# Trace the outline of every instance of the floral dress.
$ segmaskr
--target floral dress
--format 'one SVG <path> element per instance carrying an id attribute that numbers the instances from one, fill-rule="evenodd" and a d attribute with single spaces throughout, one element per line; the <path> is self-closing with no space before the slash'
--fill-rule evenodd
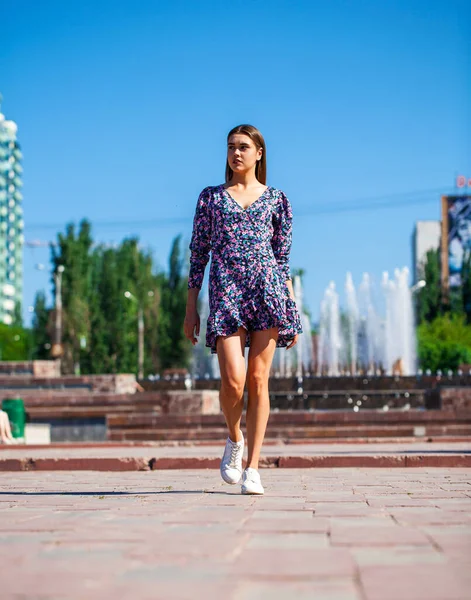
<path id="1" fill-rule="evenodd" d="M 289 260 L 292 238 L 292 208 L 287 196 L 281 191 L 269 185 L 262 195 L 245 209 L 235 201 L 223 185 L 205 187 L 200 194 L 197 202 L 190 245 L 190 268 L 187 288 L 201 288 L 210 251 L 212 256 L 209 274 L 209 313 L 206 332 L 206 345 L 215 355 L 217 336 L 226 336 L 235 333 L 241 325 L 248 331 L 245 347 L 250 347 L 250 331 L 264 330 L 274 327 L 278 328 L 277 347 L 285 347 L 296 334 L 302 333 L 300 317 L 295 301 L 291 299 L 286 282 L 290 277 Z"/>

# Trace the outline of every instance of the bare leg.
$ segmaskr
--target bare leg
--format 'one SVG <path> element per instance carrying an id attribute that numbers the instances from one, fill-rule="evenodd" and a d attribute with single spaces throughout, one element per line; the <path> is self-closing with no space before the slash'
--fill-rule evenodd
<path id="1" fill-rule="evenodd" d="M 220 398 L 221 408 L 223 412 L 229 432 L 230 439 L 234 442 L 242 440 L 240 425 L 244 401 L 243 397 L 246 377 L 246 371 L 244 351 L 247 332 L 244 327 L 239 327 L 238 331 L 234 334 L 230 336 L 218 336 L 216 343 L 216 347 L 221 377 Z"/>
<path id="2" fill-rule="evenodd" d="M 270 408 L 268 385 L 269 374 L 276 347 L 278 328 L 272 328 L 267 330 L 251 332 L 251 343 L 249 352 L 247 377 L 248 387 L 248 400 L 246 420 L 247 432 L 247 446 L 248 452 L 247 467 L 258 469 L 259 458 L 269 416 Z"/>

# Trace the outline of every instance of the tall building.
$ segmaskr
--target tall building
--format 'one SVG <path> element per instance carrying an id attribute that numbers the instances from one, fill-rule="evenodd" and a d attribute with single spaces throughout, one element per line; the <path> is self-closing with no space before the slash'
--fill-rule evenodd
<path id="1" fill-rule="evenodd" d="M 0 111 L 0 322 L 11 325 L 16 314 L 21 314 L 23 283 L 23 246 L 24 242 L 23 227 L 24 229 L 21 188 L 22 184 L 21 176 L 22 172 L 21 160 L 22 156 L 17 139 L 17 124 L 10 120 L 6 120 L 4 115 Z M 0 94 L 0 108 L 2 99 Z"/>
<path id="2" fill-rule="evenodd" d="M 440 221 L 430 221 L 417 221 L 415 228 L 412 241 L 412 252 L 414 284 L 418 281 L 423 278 L 423 266 L 426 257 L 426 253 L 431 249 L 435 250 L 439 248 L 441 237 L 441 225 Z"/>

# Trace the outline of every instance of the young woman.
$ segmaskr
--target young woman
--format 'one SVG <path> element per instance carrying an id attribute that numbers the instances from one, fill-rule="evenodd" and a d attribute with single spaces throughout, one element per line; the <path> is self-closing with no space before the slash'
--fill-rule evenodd
<path id="1" fill-rule="evenodd" d="M 196 345 L 200 329 L 197 301 L 210 251 L 212 255 L 209 277 L 209 314 L 207 322 L 206 345 L 217 355 L 221 376 L 220 401 L 229 433 L 220 467 L 221 476 L 226 483 L 235 484 L 242 478 L 242 494 L 264 494 L 258 468 L 259 458 L 269 415 L 269 373 L 276 347 L 293 348 L 302 329 L 289 270 L 289 257 L 292 239 L 292 211 L 290 203 L 283 191 L 266 185 L 266 148 L 262 134 L 252 125 L 239 125 L 230 131 L 227 138 L 226 184 L 206 187 L 199 195 L 193 222 L 187 304 L 184 328 L 185 336 Z M 245 382 L 248 390 L 246 421 L 248 456 L 245 470 L 241 472 L 245 438 L 240 430 Z M 249 347 L 247 371 L 245 357 L 245 347 Z"/>

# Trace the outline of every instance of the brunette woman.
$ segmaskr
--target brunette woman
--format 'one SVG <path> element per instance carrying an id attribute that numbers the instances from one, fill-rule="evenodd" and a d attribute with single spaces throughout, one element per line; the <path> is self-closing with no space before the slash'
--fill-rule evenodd
<path id="1" fill-rule="evenodd" d="M 206 334 L 206 346 L 217 354 L 221 377 L 220 402 L 228 429 L 228 435 L 220 467 L 221 476 L 226 483 L 235 484 L 242 478 L 241 493 L 246 494 L 264 494 L 258 469 L 260 454 L 270 410 L 268 383 L 270 370 L 276 347 L 293 348 L 302 332 L 300 317 L 295 301 L 289 266 L 289 258 L 292 240 L 292 210 L 290 202 L 284 192 L 266 184 L 266 147 L 262 134 L 252 125 L 239 125 L 231 130 L 227 137 L 227 154 L 225 183 L 204 188 L 198 198 L 193 223 L 187 305 L 184 329 L 186 337 L 196 344 L 200 329 L 200 320 L 197 310 L 197 301 L 210 251 L 212 256 L 209 274 L 209 312 Z M 244 400 L 244 389 L 246 382 L 248 395 L 246 418 L 247 456 L 246 469 L 242 469 L 244 438 L 240 427 Z M 249 348 L 246 370 L 245 347 Z"/>

